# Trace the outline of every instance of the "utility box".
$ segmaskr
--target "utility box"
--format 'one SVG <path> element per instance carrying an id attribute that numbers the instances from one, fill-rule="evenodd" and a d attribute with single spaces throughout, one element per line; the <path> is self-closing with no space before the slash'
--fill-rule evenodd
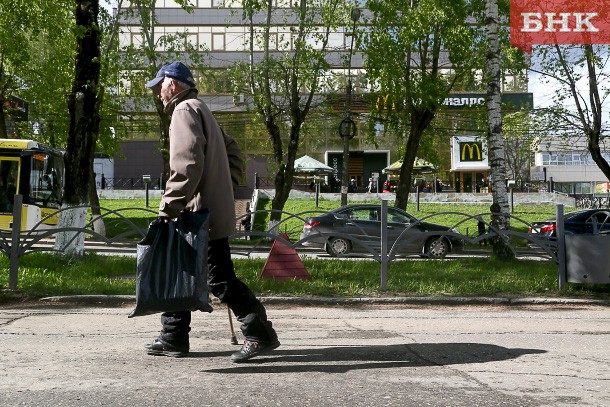
<path id="1" fill-rule="evenodd" d="M 583 234 L 571 235 L 565 234 L 567 282 L 575 283 L 610 284 L 610 261 L 608 261 L 608 253 L 610 253 L 610 234 Z"/>

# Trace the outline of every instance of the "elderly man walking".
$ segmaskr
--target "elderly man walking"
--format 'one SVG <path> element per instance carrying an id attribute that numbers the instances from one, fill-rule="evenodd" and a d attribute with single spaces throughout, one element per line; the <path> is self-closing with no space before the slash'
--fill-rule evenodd
<path id="1" fill-rule="evenodd" d="M 157 74 L 147 85 L 162 100 L 165 113 L 172 116 L 169 135 L 170 175 L 159 207 L 159 218 L 170 219 L 177 217 L 181 211 L 198 211 L 206 208 L 210 210 L 208 256 L 208 282 L 210 291 L 231 309 L 241 324 L 241 330 L 245 338 L 242 348 L 230 356 L 233 362 L 239 363 L 277 348 L 280 344 L 276 333 L 267 317 L 265 308 L 248 287 L 236 277 L 230 251 L 228 237 L 235 232 L 235 213 L 230 166 L 227 151 L 227 137 L 206 105 L 197 97 L 198 93 L 190 70 L 182 62 L 173 62 L 162 67 Z M 162 328 L 160 334 L 152 343 L 145 345 L 145 351 L 150 354 L 177 357 L 187 356 L 189 351 L 189 337 L 191 317 L 191 311 L 166 312 L 161 315 Z"/>

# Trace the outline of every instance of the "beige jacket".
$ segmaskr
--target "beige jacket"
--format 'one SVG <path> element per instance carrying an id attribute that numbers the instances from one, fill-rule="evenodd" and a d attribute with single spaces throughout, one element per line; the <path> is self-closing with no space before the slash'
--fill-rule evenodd
<path id="1" fill-rule="evenodd" d="M 232 181 L 224 134 L 207 106 L 197 98 L 197 89 L 190 89 L 182 92 L 174 97 L 165 108 L 165 112 L 172 117 L 169 132 L 170 174 L 159 210 L 159 216 L 174 218 L 183 210 L 196 211 L 206 208 L 210 210 L 210 240 L 226 238 L 235 232 L 235 211 Z"/>

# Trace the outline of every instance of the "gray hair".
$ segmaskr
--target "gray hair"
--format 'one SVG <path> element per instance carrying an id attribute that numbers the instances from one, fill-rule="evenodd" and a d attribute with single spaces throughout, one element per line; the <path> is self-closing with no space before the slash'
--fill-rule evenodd
<path id="1" fill-rule="evenodd" d="M 176 83 L 183 89 L 190 89 L 194 87 L 190 85 L 177 79 L 169 77 L 165 77 L 169 79 L 170 79 Z"/>

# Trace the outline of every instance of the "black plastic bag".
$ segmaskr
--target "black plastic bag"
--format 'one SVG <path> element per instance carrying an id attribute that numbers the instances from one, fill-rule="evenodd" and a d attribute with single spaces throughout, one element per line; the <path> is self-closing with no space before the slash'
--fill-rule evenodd
<path id="1" fill-rule="evenodd" d="M 209 304 L 209 295 L 207 283 L 208 268 L 207 263 L 209 215 L 208 210 L 195 212 L 183 211 L 176 220 L 167 222 L 157 219 L 150 223 L 146 236 L 137 246 L 136 305 L 134 310 L 129 314 L 129 318 L 163 312 L 195 310 L 211 312 L 212 308 Z"/>

